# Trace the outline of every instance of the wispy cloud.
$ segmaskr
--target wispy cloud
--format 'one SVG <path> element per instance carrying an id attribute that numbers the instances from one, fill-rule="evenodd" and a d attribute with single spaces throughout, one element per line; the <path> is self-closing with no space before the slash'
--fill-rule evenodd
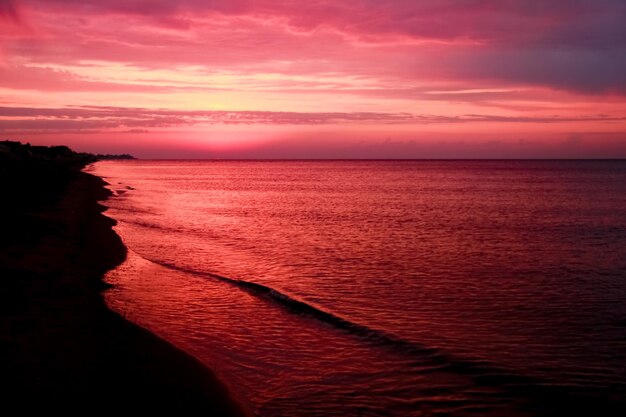
<path id="1" fill-rule="evenodd" d="M 548 117 L 512 117 L 493 115 L 470 114 L 452 117 L 426 114 L 367 112 L 282 112 L 260 111 L 184 111 L 159 109 L 132 108 L 97 106 L 63 108 L 0 107 L 0 130 L 7 132 L 51 131 L 109 129 L 124 129 L 138 131 L 153 128 L 165 128 L 208 124 L 237 125 L 316 125 L 339 124 L 403 124 L 412 125 L 475 123 L 535 123 L 544 124 L 582 122 L 625 122 L 626 118 L 606 115 L 593 115 L 573 117 L 552 116 Z"/>
<path id="2" fill-rule="evenodd" d="M 22 66 L 0 66 L 0 87 L 16 90 L 34 90 L 46 92 L 74 92 L 78 91 L 95 92 L 131 92 L 148 93 L 179 91 L 185 88 L 169 86 L 162 86 L 136 82 L 110 82 L 98 80 L 92 80 L 77 75 L 69 71 L 46 67 Z"/>

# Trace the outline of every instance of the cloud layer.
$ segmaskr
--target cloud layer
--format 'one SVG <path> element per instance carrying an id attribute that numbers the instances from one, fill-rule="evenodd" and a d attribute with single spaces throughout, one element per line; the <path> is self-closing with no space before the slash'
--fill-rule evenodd
<path id="1" fill-rule="evenodd" d="M 312 71 L 369 71 L 390 76 L 442 78 L 545 86 L 587 93 L 626 93 L 626 24 L 626 3 L 620 0 L 493 1 L 489 0 L 392 0 L 383 2 L 362 0 L 304 2 L 300 1 L 230 0 L 131 1 L 25 0 L 3 0 L 0 4 L 0 17 L 19 22 L 30 29 L 24 33 L 4 36 L 11 55 L 33 62 L 79 63 L 86 60 L 103 60 L 148 67 L 170 64 L 216 66 L 261 66 L 279 62 L 278 71 L 298 71 L 309 61 Z M 366 66 L 368 51 L 376 58 L 391 60 L 388 66 L 381 62 Z"/>
<path id="2" fill-rule="evenodd" d="M 423 114 L 366 112 L 319 112 L 313 113 L 295 112 L 247 111 L 178 111 L 158 109 L 111 107 L 92 107 L 52 108 L 0 107 L 0 132 L 59 131 L 69 130 L 134 129 L 138 132 L 148 132 L 145 129 L 208 125 L 285 125 L 372 124 L 387 125 L 400 124 L 409 125 L 487 123 L 531 123 L 536 124 L 606 122 L 625 122 L 626 118 L 601 115 L 570 117 L 515 117 L 479 114 L 470 114 L 451 117 Z"/>

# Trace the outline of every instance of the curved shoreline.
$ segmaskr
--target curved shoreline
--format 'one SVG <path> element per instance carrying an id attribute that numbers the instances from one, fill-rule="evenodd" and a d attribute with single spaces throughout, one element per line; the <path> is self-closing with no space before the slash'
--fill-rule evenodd
<path id="1" fill-rule="evenodd" d="M 2 172 L 2 183 L 12 183 L 1 213 L 11 223 L 0 242 L 0 309 L 3 319 L 0 325 L 0 368 L 2 396 L 7 407 L 15 406 L 24 412 L 42 410 L 68 413 L 109 412 L 162 412 L 203 414 L 215 416 L 244 416 L 243 411 L 216 376 L 196 359 L 144 329 L 128 321 L 107 307 L 101 293 L 106 286 L 103 280 L 104 273 L 120 264 L 126 257 L 126 248 L 112 227 L 116 222 L 102 214 L 104 207 L 98 203 L 111 195 L 103 180 L 80 170 L 82 165 L 70 167 L 47 164 L 34 170 L 18 168 L 16 172 Z"/>

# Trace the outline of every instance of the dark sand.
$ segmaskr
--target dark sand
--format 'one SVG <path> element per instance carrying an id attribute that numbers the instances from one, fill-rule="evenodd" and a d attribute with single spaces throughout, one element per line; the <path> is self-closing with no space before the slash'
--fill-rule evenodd
<path id="1" fill-rule="evenodd" d="M 102 180 L 80 171 L 81 163 L 70 167 L 49 162 L 10 163 L 0 160 L 0 214 L 2 221 L 0 240 L 0 388 L 1 410 L 39 411 L 89 414 L 107 412 L 153 412 L 217 416 L 238 416 L 243 414 L 220 382 L 199 362 L 143 329 L 132 324 L 107 308 L 100 292 L 106 287 L 102 280 L 103 273 L 123 261 L 127 250 L 111 228 L 113 221 L 102 214 L 103 207 L 96 202 L 109 196 Z"/>

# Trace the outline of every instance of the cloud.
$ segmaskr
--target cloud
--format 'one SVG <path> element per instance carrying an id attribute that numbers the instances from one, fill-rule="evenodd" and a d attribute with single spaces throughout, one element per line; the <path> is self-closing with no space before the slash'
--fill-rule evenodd
<path id="1" fill-rule="evenodd" d="M 147 129 L 214 124 L 231 125 L 318 125 L 341 124 L 400 124 L 415 125 L 477 123 L 529 123 L 542 124 L 588 122 L 625 122 L 626 118 L 606 115 L 596 115 L 572 117 L 514 117 L 491 115 L 469 114 L 456 117 L 422 114 L 370 112 L 282 112 L 260 111 L 181 111 L 177 110 L 92 106 L 69 108 L 48 108 L 10 107 L 0 107 L 0 130 L 6 132 L 99 130 L 121 129 L 125 131 L 142 132 Z"/>
<path id="2" fill-rule="evenodd" d="M 308 125 L 373 122 L 388 123 L 400 123 L 414 120 L 416 116 L 406 113 L 387 113 L 365 112 L 339 113 L 310 113 L 255 111 L 197 111 L 155 110 L 139 108 L 104 107 L 90 106 L 75 108 L 39 108 L 17 107 L 0 107 L 0 129 L 7 131 L 21 131 L 99 129 L 129 128 L 135 130 L 142 128 L 160 128 L 206 124 L 241 125 Z"/>
<path id="3" fill-rule="evenodd" d="M 104 92 L 134 92 L 147 93 L 170 92 L 184 89 L 185 88 L 170 86 L 160 86 L 134 82 L 132 83 L 122 83 L 98 81 L 79 76 L 69 71 L 47 67 L 35 67 L 10 65 L 8 66 L 0 66 L 0 87 L 18 90 L 24 89 L 51 92 L 83 91 Z"/>
<path id="4" fill-rule="evenodd" d="M 505 83 L 537 85 L 587 94 L 600 94 L 607 93 L 626 95 L 626 78 L 622 75 L 626 73 L 626 48 L 578 48 L 573 46 L 568 48 L 556 48 L 540 47 L 525 49 L 481 49 L 477 51 L 464 51 L 443 58 L 441 64 L 451 77 L 486 82 L 490 80 Z"/>
<path id="5" fill-rule="evenodd" d="M 42 36 L 14 38 L 6 48 L 13 56 L 36 62 L 78 63 L 88 60 L 128 63 L 151 68 L 175 65 L 200 65 L 207 68 L 272 67 L 278 72 L 301 71 L 323 71 L 393 77 L 402 76 L 409 81 L 440 79 L 544 86 L 587 94 L 625 94 L 626 50 L 626 4 L 623 0 L 554 0 L 550 1 L 484 0 L 360 0 L 303 2 L 299 0 L 178 0 L 131 1 L 127 0 L 92 1 L 74 0 L 22 0 L 21 4 Z M 1 0 L 0 16 L 16 16 L 14 1 Z"/>
<path id="6" fill-rule="evenodd" d="M 0 20 L 7 20 L 16 23 L 20 22 L 19 15 L 16 4 L 13 0 L 0 0 Z"/>
<path id="7" fill-rule="evenodd" d="M 372 40 L 378 35 L 400 35 L 408 38 L 444 40 L 459 39 L 464 40 L 527 43 L 548 40 L 556 44 L 578 43 L 582 42 L 594 44 L 619 41 L 626 30 L 621 23 L 626 7 L 622 0 L 560 0 L 527 2 L 515 0 L 504 0 L 496 2 L 489 0 L 388 0 L 383 2 L 368 0 L 346 0 L 341 2 L 326 0 L 304 3 L 299 0 L 284 0 L 279 2 L 271 0 L 181 0 L 174 2 L 167 0 L 141 1 L 113 0 L 102 2 L 75 0 L 25 0 L 23 4 L 30 4 L 49 9 L 58 13 L 71 11 L 81 15 L 94 15 L 111 14 L 124 16 L 129 15 L 154 20 L 166 18 L 185 18 L 197 22 L 206 16 L 251 17 L 281 21 L 296 29 L 310 31 L 320 27 L 329 27 L 357 36 Z"/>

